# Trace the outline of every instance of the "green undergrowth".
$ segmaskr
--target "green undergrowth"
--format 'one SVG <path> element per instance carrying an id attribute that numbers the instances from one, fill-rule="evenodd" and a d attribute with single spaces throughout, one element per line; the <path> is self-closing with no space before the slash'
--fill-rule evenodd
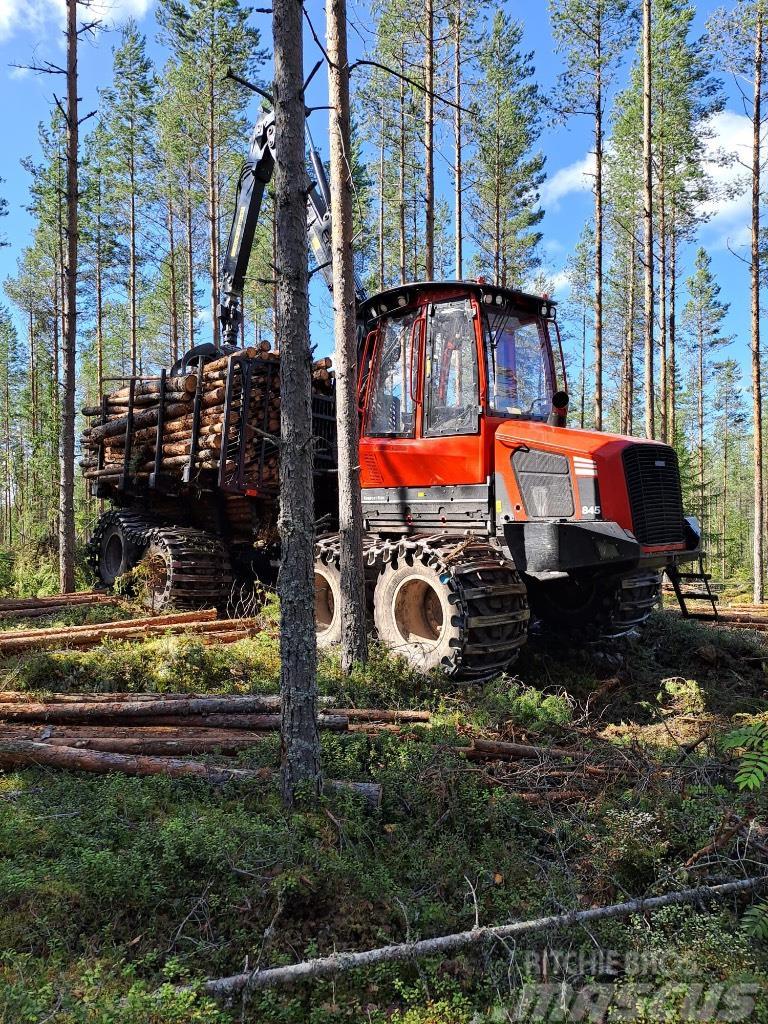
<path id="1" fill-rule="evenodd" d="M 191 780 L 89 776 L 31 769 L 0 774 L 0 1020 L 9 1024 L 223 1024 L 331 1024 L 464 1024 L 508 1019 L 682 1021 L 690 1018 L 690 1000 L 701 990 L 736 984 L 755 986 L 749 1020 L 768 1022 L 766 946 L 741 928 L 747 900 L 670 909 L 653 915 L 532 937 L 512 945 L 493 944 L 445 959 L 352 972 L 335 981 L 252 994 L 243 1007 L 219 1008 L 198 991 L 202 979 L 241 971 L 245 963 L 277 965 L 342 949 L 361 949 L 501 922 L 582 908 L 764 870 L 758 853 L 727 844 L 687 870 L 684 862 L 712 841 L 727 814 L 756 816 L 755 833 L 762 836 L 764 794 L 738 794 L 730 767 L 733 755 L 718 746 L 720 732 L 768 710 L 765 642 L 756 634 L 720 632 L 658 615 L 644 638 L 610 652 L 537 640 L 522 654 L 514 676 L 468 687 L 418 674 L 374 647 L 370 663 L 345 677 L 335 654 L 321 657 L 318 686 L 339 705 L 430 708 L 434 724 L 369 735 L 323 733 L 323 768 L 327 777 L 379 782 L 383 789 L 382 809 L 371 813 L 352 794 L 288 816 L 280 804 L 273 771 L 279 756 L 276 735 L 236 759 L 243 768 L 262 769 L 254 780 L 213 787 Z M 0 682 L 7 689 L 87 691 L 277 692 L 279 669 L 278 638 L 271 630 L 221 648 L 204 646 L 191 637 L 167 637 L 136 644 L 109 644 L 88 652 L 37 653 L 10 664 Z M 477 734 L 639 754 L 657 769 L 603 783 L 581 804 L 528 804 L 503 779 L 492 785 L 483 766 L 466 761 L 454 748 Z M 598 983 L 632 1007 L 632 1017 L 586 1017 L 577 1007 L 559 1015 L 554 1001 L 542 1016 L 513 1017 L 521 992 L 544 977 L 562 993 Z M 714 737 L 686 755 L 675 736 L 691 723 Z M 528 773 L 514 788 L 532 787 L 537 766 L 527 761 L 508 770 Z M 609 966 L 594 954 L 609 951 Z"/>

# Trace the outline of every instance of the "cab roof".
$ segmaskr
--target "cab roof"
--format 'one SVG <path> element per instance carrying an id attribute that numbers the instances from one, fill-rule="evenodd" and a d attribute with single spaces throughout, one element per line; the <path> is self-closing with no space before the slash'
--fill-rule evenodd
<path id="1" fill-rule="evenodd" d="M 488 305 L 499 304 L 518 304 L 524 307 L 539 306 L 545 303 L 550 311 L 548 315 L 554 315 L 556 302 L 547 296 L 529 293 L 516 289 L 507 288 L 474 280 L 455 281 L 451 280 L 415 282 L 397 286 L 377 293 L 364 300 L 359 306 L 358 315 L 364 321 L 372 320 L 391 312 L 413 306 L 422 293 L 443 290 L 452 293 L 462 291 L 476 295 L 478 299 Z"/>

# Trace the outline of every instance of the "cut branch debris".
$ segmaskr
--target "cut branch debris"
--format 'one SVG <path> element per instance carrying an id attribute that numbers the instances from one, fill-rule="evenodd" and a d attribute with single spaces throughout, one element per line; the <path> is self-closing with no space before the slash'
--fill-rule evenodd
<path id="1" fill-rule="evenodd" d="M 420 958 L 443 955 L 498 939 L 509 939 L 536 932 L 565 928 L 602 920 L 646 913 L 667 906 L 686 903 L 697 903 L 750 893 L 766 885 L 768 875 L 727 882 L 719 885 L 692 888 L 644 899 L 637 899 L 618 904 L 491 927 L 478 927 L 471 930 L 418 941 L 395 944 L 355 953 L 335 953 L 327 957 L 317 958 L 291 965 L 257 970 L 208 981 L 203 987 L 206 993 L 220 1000 L 228 1000 L 246 992 L 269 987 L 294 985 L 300 982 L 330 977 L 353 969 L 371 967 L 388 962 L 410 962 Z"/>

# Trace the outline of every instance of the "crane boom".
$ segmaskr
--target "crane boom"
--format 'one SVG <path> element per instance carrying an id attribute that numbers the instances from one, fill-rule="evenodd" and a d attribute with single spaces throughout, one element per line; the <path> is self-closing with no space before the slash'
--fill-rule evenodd
<path id="1" fill-rule="evenodd" d="M 227 243 L 221 265 L 221 287 L 219 307 L 222 340 L 225 345 L 237 345 L 242 319 L 242 298 L 247 270 L 266 189 L 274 172 L 276 148 L 275 118 L 273 109 L 262 113 L 257 121 L 251 136 L 248 153 L 239 176 L 234 210 Z M 330 207 L 330 188 L 320 154 L 311 142 L 309 153 L 315 180 L 307 179 L 307 234 L 317 267 L 332 292 L 332 231 Z M 359 277 L 355 274 L 356 295 L 359 303 L 367 297 Z"/>

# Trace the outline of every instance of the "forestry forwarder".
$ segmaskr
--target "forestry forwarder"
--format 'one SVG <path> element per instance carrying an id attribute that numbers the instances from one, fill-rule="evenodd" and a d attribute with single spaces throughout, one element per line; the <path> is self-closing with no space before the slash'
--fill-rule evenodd
<path id="1" fill-rule="evenodd" d="M 566 427 L 568 397 L 554 302 L 483 281 L 411 283 L 371 297 L 359 294 L 359 369 L 360 451 L 369 609 L 379 640 L 417 666 L 467 678 L 484 678 L 509 666 L 526 640 L 531 616 L 545 628 L 587 638 L 618 637 L 643 625 L 659 598 L 662 571 L 700 557 L 698 521 L 683 514 L 678 463 L 673 448 L 653 441 Z M 279 558 L 276 526 L 277 486 L 262 471 L 274 439 L 244 426 L 251 388 L 262 386 L 264 367 L 233 346 L 240 334 L 240 302 L 263 195 L 275 165 L 274 116 L 268 111 L 258 120 L 238 186 L 237 202 L 222 268 L 221 326 L 224 346 L 200 345 L 186 354 L 170 375 L 226 364 L 219 466 L 208 469 L 197 453 L 200 408 L 198 384 L 188 448 L 181 474 L 168 474 L 162 441 L 162 412 L 158 420 L 154 471 L 140 476 L 130 471 L 131 429 L 129 407 L 122 477 L 98 479 L 95 491 L 116 506 L 99 520 L 90 546 L 93 567 L 106 586 L 139 563 L 150 565 L 154 606 L 227 603 L 234 573 L 267 576 Z M 318 641 L 322 646 L 340 640 L 339 542 L 332 531 L 317 539 L 315 588 Z M 333 392 L 313 396 L 314 433 L 326 441 L 316 459 L 316 508 L 320 523 L 336 522 Z M 314 147 L 311 156 L 317 183 L 309 189 L 308 234 L 319 268 L 330 285 L 330 225 L 328 183 Z M 130 396 L 142 385 L 130 380 Z"/>

